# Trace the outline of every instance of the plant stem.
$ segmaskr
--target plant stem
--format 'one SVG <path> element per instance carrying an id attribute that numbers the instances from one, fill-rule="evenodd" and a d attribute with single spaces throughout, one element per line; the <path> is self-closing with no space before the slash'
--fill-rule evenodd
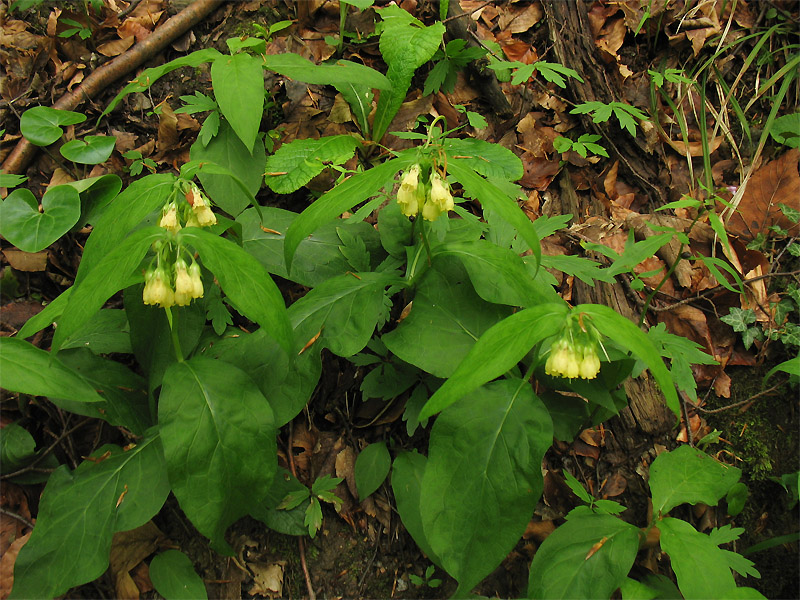
<path id="1" fill-rule="evenodd" d="M 171 334 L 172 341 L 176 356 L 178 362 L 184 362 L 183 354 L 180 346 L 180 342 L 178 337 L 178 333 L 176 329 L 173 325 L 173 318 L 170 307 L 165 307 L 165 311 L 167 318 Z"/>

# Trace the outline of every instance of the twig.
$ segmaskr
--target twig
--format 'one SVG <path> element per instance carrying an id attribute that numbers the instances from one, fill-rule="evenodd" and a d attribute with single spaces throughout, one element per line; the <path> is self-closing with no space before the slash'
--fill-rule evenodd
<path id="1" fill-rule="evenodd" d="M 125 17 L 129 14 L 140 4 L 141 0 L 132 0 L 127 8 L 125 9 L 116 16 L 120 19 Z"/>
<path id="2" fill-rule="evenodd" d="M 781 387 L 786 383 L 782 382 L 772 387 L 762 391 L 744 400 L 722 407 L 714 409 L 708 409 L 698 406 L 693 406 L 693 408 L 707 414 L 718 413 L 744 405 L 752 402 L 760 397 L 767 395 Z"/>
<path id="3" fill-rule="evenodd" d="M 309 596 L 309 600 L 316 600 L 316 596 L 314 591 L 309 572 L 305 555 L 304 540 L 303 536 L 297 536 L 300 559 Z M 293 456 L 293 421 L 289 422 L 289 433 L 287 445 L 287 453 L 291 474 L 297 478 L 296 469 Z"/>
<path id="4" fill-rule="evenodd" d="M 26 526 L 32 529 L 34 528 L 34 524 L 28 519 L 19 514 L 1 507 L 0 508 L 0 513 L 4 514 L 17 520 L 24 524 Z"/>

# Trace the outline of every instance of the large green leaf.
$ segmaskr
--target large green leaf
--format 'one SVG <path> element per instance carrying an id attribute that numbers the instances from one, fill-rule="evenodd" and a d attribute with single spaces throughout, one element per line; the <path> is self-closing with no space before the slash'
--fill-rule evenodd
<path id="1" fill-rule="evenodd" d="M 229 363 L 222 368 L 220 362 L 197 356 L 188 361 L 174 364 L 165 373 L 159 403 L 159 422 L 169 477 L 175 495 L 187 516 L 199 531 L 209 538 L 217 551 L 229 555 L 234 553 L 223 536 L 229 525 L 246 514 L 266 496 L 277 468 L 274 418 L 269 404 L 249 375 Z"/>
<path id="2" fill-rule="evenodd" d="M 231 215 L 235 217 L 251 204 L 252 200 L 261 187 L 266 159 L 266 153 L 263 143 L 254 143 L 252 152 L 246 148 L 226 120 L 220 124 L 218 133 L 205 147 L 198 141 L 193 144 L 190 151 L 191 159 L 210 162 L 226 168 L 233 172 L 248 189 L 250 196 L 245 193 L 234 179 L 227 175 L 200 173 L 199 178 L 205 190 L 214 203 Z"/>
<path id="3" fill-rule="evenodd" d="M 207 592 L 203 581 L 197 574 L 190 558 L 178 550 L 173 549 L 164 551 L 153 558 L 149 566 L 149 576 L 155 589 L 160 595 L 169 600 L 202 600 L 207 599 Z"/>
<path id="4" fill-rule="evenodd" d="M 342 241 L 337 230 L 342 228 L 355 237 L 363 241 L 372 259 L 371 266 L 375 268 L 386 255 L 381 249 L 380 236 L 369 223 L 338 219 L 323 225 L 310 236 L 301 241 L 294 256 L 291 275 L 285 270 L 284 243 L 286 232 L 298 214 L 274 207 L 260 207 L 260 213 L 254 208 L 244 211 L 236 220 L 242 224 L 243 248 L 255 257 L 270 273 L 296 282 L 308 287 L 314 287 L 335 276 L 344 274 L 354 269 L 341 252 Z"/>
<path id="5" fill-rule="evenodd" d="M 40 312 L 28 319 L 18 333 L 16 337 L 20 339 L 26 339 L 50 325 L 61 316 L 67 304 L 73 288 L 68 288 L 43 308 Z"/>
<path id="6" fill-rule="evenodd" d="M 281 293 L 269 275 L 256 259 L 231 241 L 197 228 L 186 228 L 180 231 L 181 238 L 194 246 L 200 254 L 204 266 L 213 272 L 227 296 L 239 312 L 261 325 L 284 349 L 290 356 L 294 347 L 292 331 Z"/>
<path id="7" fill-rule="evenodd" d="M 83 139 L 67 141 L 60 149 L 61 155 L 65 158 L 79 164 L 92 165 L 103 163 L 111 156 L 115 146 L 116 139 L 111 136 L 85 136 Z"/>
<path id="8" fill-rule="evenodd" d="M 172 174 L 160 174 L 147 176 L 133 182 L 111 202 L 94 225 L 93 230 L 86 243 L 74 284 L 78 285 L 94 267 L 120 244 L 147 216 L 163 206 L 174 186 L 176 179 Z"/>
<path id="9" fill-rule="evenodd" d="M 381 337 L 388 349 L 398 357 L 438 377 L 449 377 L 483 333 L 510 312 L 510 308 L 485 302 L 475 292 L 463 268 L 451 258 L 441 257 L 434 261 L 433 266 L 418 285 L 410 312 L 397 328 Z"/>
<path id="10" fill-rule="evenodd" d="M 609 598 L 615 590 L 623 584 L 632 566 L 639 548 L 639 529 L 614 516 L 602 514 L 582 514 L 570 517 L 545 540 L 535 554 L 530 570 L 528 597 L 537 599 L 576 598 Z"/>
<path id="11" fill-rule="evenodd" d="M 675 573 L 681 593 L 686 600 L 726 600 L 731 597 L 728 593 L 735 588 L 736 584 L 724 551 L 715 544 L 708 535 L 698 532 L 688 522 L 668 517 L 657 522 L 657 526 L 660 531 L 660 543 L 662 550 L 669 555 L 672 568 Z"/>
<path id="12" fill-rule="evenodd" d="M 427 462 L 427 457 L 415 452 L 402 452 L 395 458 L 392 468 L 391 483 L 397 506 L 397 510 L 405 527 L 419 547 L 428 557 L 434 563 L 441 566 L 441 562 L 431 548 L 425 535 L 422 523 L 420 496 L 423 478 Z"/>
<path id="13" fill-rule="evenodd" d="M 485 300 L 492 303 L 526 307 L 559 301 L 559 297 L 552 286 L 538 282 L 529 275 L 521 258 L 510 249 L 500 247 L 484 239 L 472 242 L 448 243 L 435 247 L 432 251 L 433 255 L 445 254 L 458 257 L 466 269 L 477 293 Z"/>
<path id="14" fill-rule="evenodd" d="M 390 6 L 378 11 L 384 23 L 384 29 L 379 42 L 381 54 L 389 67 L 386 76 L 391 83 L 393 89 L 381 93 L 373 122 L 373 140 L 380 141 L 405 98 L 415 71 L 430 59 L 440 46 L 445 29 L 445 24 L 438 22 L 428 27 L 423 27 L 405 11 L 398 6 Z"/>
<path id="15" fill-rule="evenodd" d="M 212 81 L 216 100 L 222 112 L 248 151 L 252 150 L 258 134 L 264 106 L 264 87 L 262 63 L 260 59 L 245 53 L 240 53 L 230 56 L 221 56 L 215 59 L 211 68 Z"/>
<path id="16" fill-rule="evenodd" d="M 82 227 L 87 223 L 94 223 L 110 203 L 119 193 L 122 187 L 122 181 L 119 176 L 112 174 L 106 174 L 63 184 L 74 188 L 80 195 L 82 208 L 81 216 L 75 228 Z"/>
<path id="17" fill-rule="evenodd" d="M 111 445 L 104 446 L 92 454 L 92 460 L 83 461 L 74 472 L 62 466 L 53 472 L 42 495 L 36 525 L 30 538 L 17 556 L 11 598 L 51 598 L 65 594 L 72 587 L 92 581 L 102 575 L 108 567 L 112 537 L 115 532 L 133 529 L 147 522 L 159 511 L 166 499 L 169 489 L 159 436 L 149 436 L 127 450 Z"/>
<path id="18" fill-rule="evenodd" d="M 86 120 L 86 116 L 81 113 L 41 106 L 37 106 L 26 110 L 20 119 L 20 132 L 32 144 L 38 146 L 47 146 L 59 140 L 63 133 L 61 126 L 81 123 Z"/>
<path id="19" fill-rule="evenodd" d="M 63 363 L 56 357 L 19 338 L 0 337 L 0 361 L 3 365 L 2 374 L 2 385 L 6 390 L 33 395 L 60 398 L 77 402 L 103 402 L 102 398 L 90 383 Z"/>
<path id="20" fill-rule="evenodd" d="M 26 188 L 15 189 L 0 205 L 0 234 L 16 247 L 25 252 L 37 252 L 49 246 L 67 232 L 78 222 L 81 212 L 80 196 L 76 190 L 69 186 L 62 185 L 48 189 L 42 199 L 42 208 L 43 212 L 39 212 L 39 206 L 33 194 Z"/>
<path id="21" fill-rule="evenodd" d="M 651 465 L 649 483 L 652 494 L 654 514 L 665 514 L 678 505 L 685 503 L 696 504 L 701 502 L 712 506 L 717 504 L 740 478 L 741 472 L 738 468 L 722 464 L 700 450 L 687 445 L 681 446 L 670 452 L 660 454 Z"/>
<path id="22" fill-rule="evenodd" d="M 92 317 L 86 325 L 68 342 L 62 346 L 62 350 L 70 348 L 87 348 L 97 355 L 102 354 L 119 353 L 128 354 L 132 352 L 130 341 L 128 320 L 125 311 L 117 309 L 102 309 Z"/>
<path id="23" fill-rule="evenodd" d="M 532 250 L 538 266 L 541 259 L 541 252 L 539 240 L 532 222 L 514 201 L 496 185 L 477 174 L 468 160 L 455 158 L 448 161 L 448 173 L 461 183 L 466 195 L 480 201 L 508 223 L 514 227 Z"/>
<path id="24" fill-rule="evenodd" d="M 75 334 L 79 332 L 82 327 L 103 305 L 113 294 L 136 281 L 135 273 L 151 244 L 165 235 L 165 231 L 158 227 L 149 227 L 136 231 L 99 261 L 93 270 L 88 273 L 80 285 L 76 285 L 70 295 L 68 303 L 58 322 L 51 349 L 55 352 Z"/>
<path id="25" fill-rule="evenodd" d="M 266 183 L 276 193 L 286 194 L 296 191 L 322 172 L 329 165 L 340 165 L 352 158 L 358 143 L 355 137 L 348 135 L 333 135 L 315 139 L 296 139 L 283 145 L 266 160 Z"/>
<path id="26" fill-rule="evenodd" d="M 385 186 L 393 183 L 393 179 L 397 172 L 411 165 L 416 160 L 415 153 L 408 152 L 365 172 L 352 176 L 322 196 L 300 214 L 287 231 L 284 248 L 287 268 L 291 269 L 292 260 L 299 243 L 323 224 L 332 220 L 362 201 L 377 193 Z"/>
<path id="27" fill-rule="evenodd" d="M 530 351 L 534 344 L 557 333 L 563 325 L 569 309 L 566 304 L 554 303 L 525 309 L 508 317 L 485 331 L 447 380 L 428 401 L 420 413 L 420 419 L 432 416 L 485 383 L 505 373 L 514 366 Z"/>
<path id="28" fill-rule="evenodd" d="M 431 434 L 428 460 L 423 478 L 420 499 L 421 513 L 425 536 L 446 570 L 459 581 L 459 589 L 466 593 L 499 565 L 521 537 L 541 495 L 543 487 L 541 464 L 545 452 L 552 444 L 552 425 L 546 408 L 534 394 L 529 383 L 515 378 L 492 383 L 476 391 L 441 413 L 434 424 Z"/>
<path id="29" fill-rule="evenodd" d="M 485 177 L 505 179 L 511 181 L 516 181 L 524 176 L 524 168 L 520 159 L 512 152 L 503 146 L 474 138 L 448 138 L 442 143 L 448 155 L 448 160 L 456 157 L 463 164 L 470 167 Z"/>
<path id="30" fill-rule="evenodd" d="M 391 82 L 383 75 L 377 71 L 364 65 L 345 60 L 339 60 L 331 64 L 316 65 L 295 53 L 285 53 L 264 57 L 264 67 L 296 80 L 311 84 L 340 86 L 350 83 L 363 85 L 372 88 L 388 90 L 392 87 Z"/>
<path id="31" fill-rule="evenodd" d="M 647 335 L 632 322 L 607 306 L 592 304 L 577 305 L 573 310 L 590 318 L 592 324 L 597 327 L 598 331 L 632 353 L 646 364 L 664 394 L 668 406 L 676 416 L 680 416 L 680 407 L 674 383 L 669 371 L 664 364 L 661 354 Z"/>
<path id="32" fill-rule="evenodd" d="M 321 331 L 320 343 L 324 343 L 331 351 L 340 356 L 350 356 L 362 350 L 374 333 L 376 325 L 383 312 L 384 289 L 388 286 L 402 281 L 392 273 L 367 273 L 347 274 L 334 277 L 316 287 L 291 306 L 290 313 L 293 325 L 297 331 L 300 343 L 304 343 Z"/>
<path id="33" fill-rule="evenodd" d="M 225 56 L 214 48 L 205 48 L 183 56 L 159 66 L 145 69 L 133 80 L 124 87 L 112 100 L 100 115 L 101 118 L 112 111 L 124 97 L 131 93 L 144 92 L 160 78 L 164 75 L 172 71 L 185 66 L 194 68 L 204 63 L 213 61 L 218 58 Z"/>

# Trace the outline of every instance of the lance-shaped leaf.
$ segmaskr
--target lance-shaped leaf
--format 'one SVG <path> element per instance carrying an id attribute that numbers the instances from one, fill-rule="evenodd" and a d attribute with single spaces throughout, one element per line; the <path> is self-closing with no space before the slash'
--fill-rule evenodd
<path id="1" fill-rule="evenodd" d="M 293 347 L 293 337 L 282 295 L 269 275 L 257 260 L 237 245 L 230 241 L 198 228 L 190 227 L 180 231 L 181 238 L 193 245 L 200 254 L 203 264 L 212 271 L 230 300 L 241 313 L 259 324 L 291 355 Z"/>
<path id="2" fill-rule="evenodd" d="M 264 107 L 264 84 L 261 60 L 246 53 L 234 54 L 236 55 L 219 57 L 212 62 L 211 73 L 216 100 L 222 112 L 248 151 L 252 151 L 258 132 Z"/>
<path id="3" fill-rule="evenodd" d="M 495 378 L 505 373 L 519 362 L 531 349 L 536 343 L 555 334 L 562 328 L 569 309 L 565 304 L 552 303 L 525 309 L 506 318 L 493 326 L 482 335 L 464 358 L 450 377 L 428 401 L 420 413 L 420 420 L 429 417 L 452 404 L 462 397 Z"/>
<path id="4" fill-rule="evenodd" d="M 391 467 L 391 458 L 385 442 L 377 442 L 369 445 L 360 452 L 355 463 L 354 475 L 359 496 L 359 500 L 363 500 L 374 492 L 383 482 L 388 474 Z"/>
<path id="5" fill-rule="evenodd" d="M 543 490 L 541 463 L 545 452 L 552 444 L 552 424 L 547 409 L 534 394 L 529 383 L 519 379 L 509 379 L 486 385 L 442 412 L 434 423 L 420 497 L 421 514 L 425 536 L 446 570 L 459 581 L 459 591 L 466 593 L 493 570 L 513 548 L 525 530 Z"/>
<path id="6" fill-rule="evenodd" d="M 229 555 L 234 554 L 224 537 L 227 527 L 261 502 L 267 494 L 277 467 L 274 417 L 269 403 L 249 376 L 233 365 L 226 363 L 223 370 L 218 361 L 196 356 L 188 361 L 174 364 L 165 373 L 159 403 L 159 422 L 169 477 L 175 495 L 187 516 L 202 534 L 208 537 L 217 551 Z"/>
<path id="7" fill-rule="evenodd" d="M 112 537 L 115 532 L 133 529 L 146 523 L 160 510 L 169 492 L 169 488 L 159 436 L 149 436 L 127 451 L 112 445 L 103 446 L 73 472 L 63 465 L 52 473 L 42 496 L 36 525 L 30 539 L 21 550 L 16 560 L 11 598 L 50 598 L 63 595 L 72 587 L 89 582 L 101 576 L 108 567 Z"/>
<path id="8" fill-rule="evenodd" d="M 680 408 L 674 382 L 659 352 L 648 336 L 632 322 L 608 307 L 595 304 L 585 304 L 574 307 L 573 311 L 581 313 L 590 318 L 593 325 L 597 327 L 598 331 L 631 352 L 645 363 L 661 388 L 668 406 L 676 416 L 680 416 Z"/>
<path id="9" fill-rule="evenodd" d="M 581 514 L 572 516 L 546 539 L 537 551 L 531 564 L 528 591 L 528 598 L 609 598 L 614 591 L 623 584 L 632 566 L 639 548 L 639 529 L 614 516 L 602 514 Z"/>
<path id="10" fill-rule="evenodd" d="M 465 194 L 479 201 L 493 211 L 504 220 L 515 228 L 532 250 L 536 260 L 537 268 L 541 260 L 541 251 L 539 239 L 533 224 L 527 216 L 520 208 L 515 201 L 494 184 L 477 174 L 470 163 L 454 158 L 448 162 L 448 174 L 452 175 L 464 188 Z"/>
<path id="11" fill-rule="evenodd" d="M 312 233 L 321 225 L 332 220 L 359 203 L 377 193 L 386 185 L 391 183 L 396 173 L 412 164 L 415 159 L 415 152 L 403 153 L 395 159 L 386 162 L 379 166 L 362 173 L 352 176 L 322 196 L 300 214 L 287 231 L 284 248 L 287 269 L 291 272 L 291 264 L 296 248 L 304 238 Z"/>
<path id="12" fill-rule="evenodd" d="M 654 514 L 665 514 L 673 508 L 684 503 L 696 504 L 701 502 L 713 506 L 719 502 L 739 479 L 741 475 L 741 469 L 720 463 L 700 450 L 687 445 L 681 446 L 670 452 L 660 454 L 651 465 L 649 483 L 652 494 Z"/>
<path id="13" fill-rule="evenodd" d="M 358 144 L 355 137 L 348 135 L 334 135 L 316 139 L 297 139 L 284 144 L 266 160 L 266 183 L 275 192 L 285 194 L 295 191 L 306 184 L 319 174 L 329 165 L 341 165 L 352 157 Z"/>
<path id="14" fill-rule="evenodd" d="M 354 115 L 364 137 L 369 137 L 369 121 L 368 117 L 372 110 L 372 103 L 375 95 L 369 86 L 360 83 L 352 82 L 347 82 L 333 85 L 341 94 L 350 107 L 351 113 Z"/>
<path id="15" fill-rule="evenodd" d="M 312 84 L 337 86 L 352 83 L 385 90 L 391 89 L 392 83 L 383 75 L 377 71 L 364 65 L 345 60 L 339 60 L 334 63 L 317 65 L 295 53 L 284 53 L 264 57 L 264 67 L 280 74 L 303 82 Z"/>
<path id="16" fill-rule="evenodd" d="M 135 232 L 101 260 L 86 276 L 80 285 L 75 286 L 58 324 L 52 343 L 52 349 L 54 353 L 93 316 L 114 293 L 136 282 L 136 270 L 152 243 L 165 235 L 165 231 L 158 227 L 148 227 Z M 140 273 L 137 280 L 141 280 Z"/>

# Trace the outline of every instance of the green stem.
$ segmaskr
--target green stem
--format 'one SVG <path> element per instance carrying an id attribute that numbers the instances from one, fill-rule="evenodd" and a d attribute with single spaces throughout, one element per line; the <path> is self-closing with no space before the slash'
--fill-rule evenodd
<path id="1" fill-rule="evenodd" d="M 165 311 L 167 318 L 171 334 L 172 341 L 176 356 L 178 362 L 184 362 L 184 360 L 181 348 L 177 330 L 173 325 L 173 318 L 170 307 L 165 307 Z"/>
<path id="2" fill-rule="evenodd" d="M 341 57 L 343 50 L 343 41 L 346 21 L 347 3 L 343 1 L 339 1 L 340 15 L 340 32 L 337 49 L 337 56 Z"/>

